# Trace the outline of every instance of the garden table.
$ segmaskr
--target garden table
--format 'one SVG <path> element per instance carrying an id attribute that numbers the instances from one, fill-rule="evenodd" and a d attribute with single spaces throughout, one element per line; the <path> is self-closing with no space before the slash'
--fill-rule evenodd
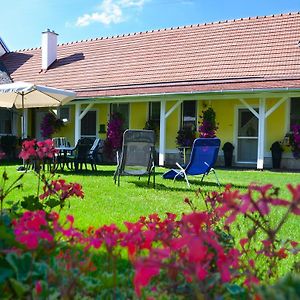
<path id="1" fill-rule="evenodd" d="M 57 163 L 57 169 L 60 164 L 61 170 L 63 170 L 65 165 L 67 166 L 67 168 L 71 170 L 72 168 L 73 167 L 69 166 L 68 157 L 68 155 L 71 155 L 76 148 L 77 147 L 63 146 L 59 146 L 61 147 L 57 147 L 54 149 L 58 150 Z"/>

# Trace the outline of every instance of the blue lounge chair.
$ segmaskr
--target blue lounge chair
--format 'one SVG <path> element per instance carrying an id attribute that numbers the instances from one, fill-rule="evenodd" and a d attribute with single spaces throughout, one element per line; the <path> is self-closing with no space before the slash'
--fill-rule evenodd
<path id="1" fill-rule="evenodd" d="M 191 153 L 190 160 L 186 167 L 182 167 L 179 163 L 175 163 L 180 169 L 174 169 L 170 170 L 163 174 L 163 178 L 176 180 L 177 179 L 185 179 L 189 188 L 190 186 L 187 175 L 203 175 L 201 181 L 202 182 L 205 176 L 212 172 L 213 172 L 216 178 L 217 184 L 220 186 L 219 180 L 213 167 L 215 163 L 217 158 L 220 145 L 220 139 L 216 138 L 196 138 L 193 144 Z"/>

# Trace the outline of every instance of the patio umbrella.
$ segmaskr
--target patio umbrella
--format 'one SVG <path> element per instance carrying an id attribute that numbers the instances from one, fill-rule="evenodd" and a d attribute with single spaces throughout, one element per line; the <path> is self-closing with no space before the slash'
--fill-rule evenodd
<path id="1" fill-rule="evenodd" d="M 24 108 L 54 107 L 66 104 L 70 101 L 75 98 L 76 94 L 71 91 L 43 86 L 25 82 L 15 82 L 13 83 L 0 85 L 0 107 L 11 108 L 14 106 L 18 109 L 20 108 L 23 110 L 22 127 L 22 138 L 26 137 L 25 136 L 24 127 L 25 123 L 24 116 Z"/>

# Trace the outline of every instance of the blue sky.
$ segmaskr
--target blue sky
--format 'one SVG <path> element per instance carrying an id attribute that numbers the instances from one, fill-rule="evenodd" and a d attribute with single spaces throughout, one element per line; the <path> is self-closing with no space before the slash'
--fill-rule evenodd
<path id="1" fill-rule="evenodd" d="M 6 1 L 2 0 L 1 4 L 0 27 L 0 35 L 10 50 L 39 47 L 41 43 L 41 32 L 48 28 L 60 34 L 57 40 L 61 43 L 98 37 L 115 35 L 164 28 L 223 20 L 254 16 L 270 15 L 274 14 L 300 11 L 300 0 L 203 0 L 75 0 L 14 0 Z"/>

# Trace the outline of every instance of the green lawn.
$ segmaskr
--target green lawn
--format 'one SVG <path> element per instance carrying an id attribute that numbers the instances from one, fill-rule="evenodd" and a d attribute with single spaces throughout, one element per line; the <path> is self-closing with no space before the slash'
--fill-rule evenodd
<path id="1" fill-rule="evenodd" d="M 71 214 L 75 216 L 75 226 L 84 229 L 91 225 L 96 227 L 106 224 L 114 223 L 123 228 L 123 221 L 135 221 L 142 215 L 146 216 L 153 213 L 157 213 L 162 216 L 168 211 L 179 215 L 184 212 L 190 212 L 190 208 L 183 201 L 188 196 L 200 210 L 205 210 L 205 205 L 201 196 L 197 196 L 195 192 L 200 189 L 204 192 L 218 190 L 213 173 L 206 178 L 204 183 L 200 185 L 200 178 L 190 180 L 192 189 L 187 188 L 186 183 L 182 181 L 173 183 L 173 180 L 164 180 L 161 175 L 167 170 L 163 168 L 157 168 L 156 186 L 154 190 L 151 184 L 147 186 L 147 178 L 127 177 L 121 177 L 121 184 L 119 188 L 113 181 L 114 166 L 98 166 L 98 171 L 94 173 L 90 170 L 75 174 L 71 171 L 57 172 L 56 176 L 65 179 L 69 182 L 77 182 L 82 185 L 85 195 L 84 199 L 75 198 L 70 200 L 71 207 L 63 210 L 62 215 Z M 265 184 L 270 183 L 280 188 L 280 194 L 282 198 L 290 199 L 290 195 L 286 188 L 286 183 L 300 184 L 300 173 L 246 170 L 234 170 L 216 169 L 221 185 L 220 192 L 224 189 L 225 185 L 230 184 L 236 189 L 246 191 L 247 186 L 251 183 Z M 36 194 L 38 178 L 32 170 L 23 177 L 23 190 L 16 190 L 11 193 L 7 200 L 17 200 L 26 195 Z M 282 229 L 280 233 L 282 239 L 292 239 L 300 242 L 299 220 L 294 216 L 290 216 L 287 224 Z M 249 225 L 242 216 L 232 227 L 232 232 L 237 241 L 246 235 Z M 16 166 L 5 166 L 0 166 L 0 173 L 6 168 L 10 183 L 20 175 L 16 170 Z M 281 265 L 280 269 L 281 274 L 287 273 L 293 262 L 293 258 Z M 272 214 L 272 220 L 277 223 L 284 211 L 277 208 Z"/>
<path id="2" fill-rule="evenodd" d="M 206 192 L 218 189 L 213 174 L 206 178 L 204 184 L 200 184 L 200 178 L 191 179 L 191 189 L 187 188 L 185 181 L 172 183 L 174 181 L 162 179 L 162 175 L 166 169 L 157 167 L 156 186 L 154 190 L 151 184 L 147 186 L 147 178 L 127 177 L 121 177 L 121 184 L 119 188 L 113 181 L 114 166 L 98 166 L 98 172 L 86 171 L 76 174 L 70 170 L 62 172 L 58 171 L 57 175 L 65 179 L 70 182 L 77 182 L 82 184 L 85 195 L 84 200 L 75 199 L 71 199 L 71 205 L 70 209 L 63 210 L 65 214 L 74 214 L 77 227 L 86 228 L 90 225 L 99 226 L 105 224 L 115 223 L 122 226 L 124 221 L 134 221 L 143 215 L 148 215 L 152 213 L 158 213 L 162 216 L 167 212 L 179 214 L 190 211 L 189 208 L 183 201 L 185 197 L 191 198 L 199 209 L 206 209 L 202 198 L 196 196 L 195 191 L 200 189 Z M 222 185 L 221 191 L 228 182 L 235 188 L 245 191 L 249 183 L 255 182 L 259 184 L 271 183 L 281 188 L 281 197 L 289 198 L 289 193 L 285 187 L 287 183 L 297 184 L 300 183 L 300 173 L 277 172 L 267 171 L 243 170 L 231 170 L 217 169 L 217 174 Z M 16 190 L 10 195 L 9 199 L 14 200 L 20 199 L 24 195 L 36 194 L 37 178 L 32 171 L 23 177 L 23 191 Z M 0 166 L 0 172 L 6 168 L 10 181 L 16 178 L 20 174 L 16 170 L 16 166 Z M 290 227 L 290 233 L 297 236 L 299 232 Z M 290 218 L 293 224 L 294 218 Z"/>

